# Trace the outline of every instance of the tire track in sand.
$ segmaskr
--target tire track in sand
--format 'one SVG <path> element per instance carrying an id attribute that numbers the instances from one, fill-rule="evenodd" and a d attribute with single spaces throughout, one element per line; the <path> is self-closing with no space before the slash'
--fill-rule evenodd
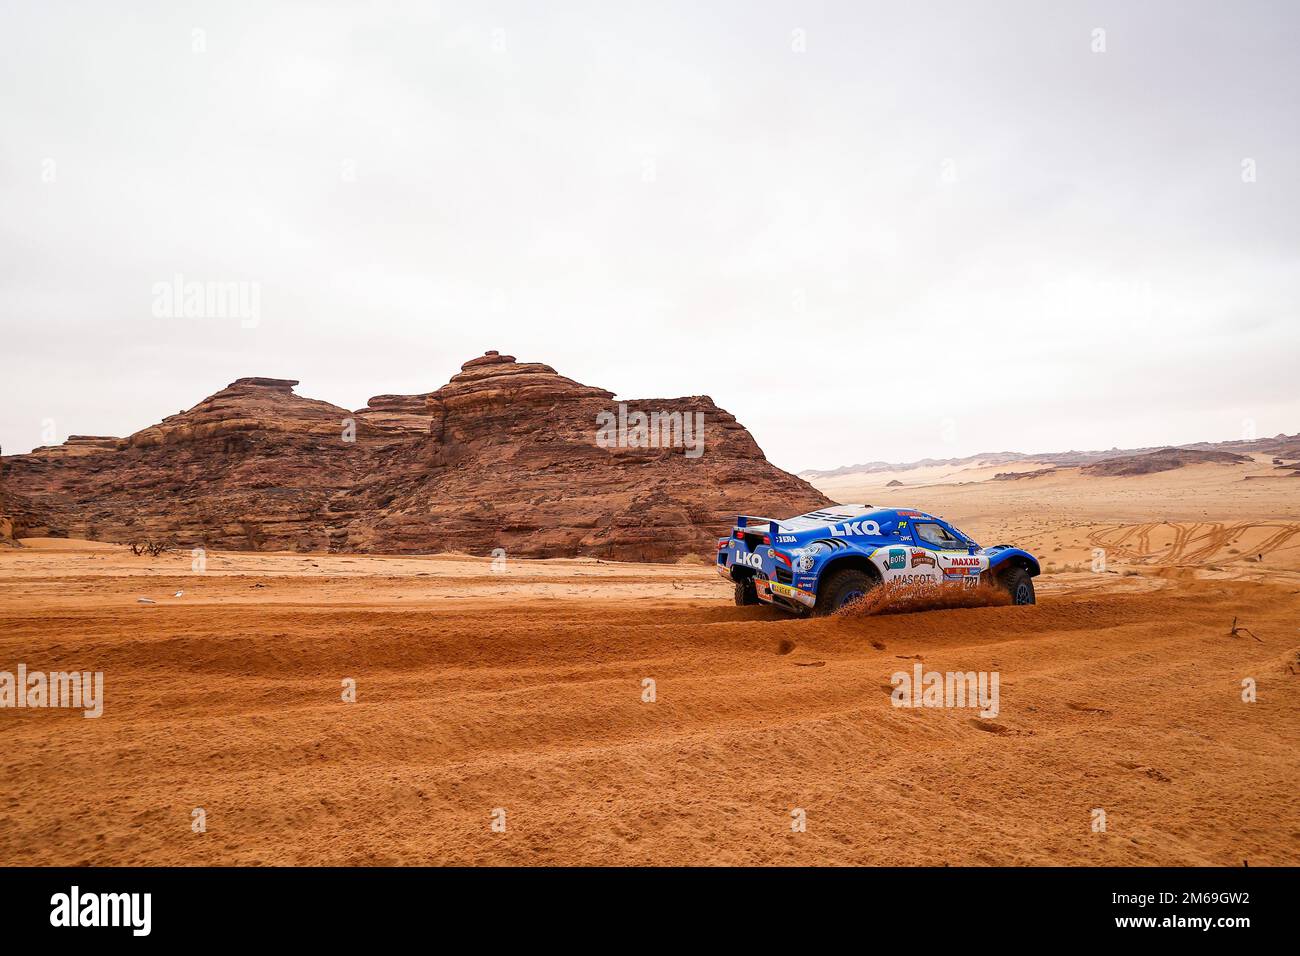
<path id="1" fill-rule="evenodd" d="M 1087 539 L 1092 546 L 1103 548 L 1119 557 L 1152 564 L 1174 564 L 1182 566 L 1201 566 L 1213 561 L 1230 560 L 1233 556 L 1224 554 L 1232 545 L 1258 529 L 1272 529 L 1271 533 L 1249 549 L 1251 554 L 1266 555 L 1287 546 L 1300 531 L 1300 524 L 1275 522 L 1243 522 L 1231 524 L 1216 522 L 1154 522 L 1137 524 L 1107 526 L 1089 533 Z M 1166 546 L 1153 548 L 1150 541 L 1152 533 L 1163 528 L 1173 529 L 1174 540 Z"/>

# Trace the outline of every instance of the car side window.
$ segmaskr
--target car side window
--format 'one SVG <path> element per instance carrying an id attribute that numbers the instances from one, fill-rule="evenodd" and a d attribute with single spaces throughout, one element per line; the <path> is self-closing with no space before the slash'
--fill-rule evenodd
<path id="1" fill-rule="evenodd" d="M 966 542 L 950 533 L 940 525 L 933 523 L 918 523 L 914 525 L 914 530 L 918 540 L 925 544 L 940 550 L 966 550 Z"/>

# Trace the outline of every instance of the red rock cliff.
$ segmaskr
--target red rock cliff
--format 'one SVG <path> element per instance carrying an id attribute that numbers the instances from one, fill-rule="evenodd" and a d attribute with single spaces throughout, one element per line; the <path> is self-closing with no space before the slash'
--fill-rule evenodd
<path id="1" fill-rule="evenodd" d="M 221 548 L 402 552 L 465 551 L 484 555 L 499 547 L 518 557 L 590 555 L 623 560 L 673 559 L 687 552 L 707 552 L 737 513 L 791 515 L 828 503 L 813 487 L 769 464 L 747 430 L 705 396 L 615 402 L 612 392 L 579 384 L 547 366 L 490 353 L 470 361 L 442 388 L 420 396 L 379 396 L 355 412 L 293 394 L 293 380 L 244 378 L 185 411 L 123 439 L 85 439 L 4 459 L 9 515 L 18 535 L 55 534 L 115 541 L 151 537 Z M 658 415 L 663 441 L 645 448 L 635 427 L 637 411 Z M 692 427 L 702 421 L 702 445 Z"/>

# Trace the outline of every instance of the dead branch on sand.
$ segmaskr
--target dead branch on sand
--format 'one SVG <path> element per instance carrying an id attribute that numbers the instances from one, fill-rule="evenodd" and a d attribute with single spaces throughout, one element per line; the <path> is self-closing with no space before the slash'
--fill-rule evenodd
<path id="1" fill-rule="evenodd" d="M 1243 626 L 1239 627 L 1237 624 L 1237 618 L 1234 616 L 1230 632 L 1230 636 L 1239 637 L 1242 633 L 1247 634 L 1263 645 L 1264 642 L 1251 631 L 1247 628 Z"/>

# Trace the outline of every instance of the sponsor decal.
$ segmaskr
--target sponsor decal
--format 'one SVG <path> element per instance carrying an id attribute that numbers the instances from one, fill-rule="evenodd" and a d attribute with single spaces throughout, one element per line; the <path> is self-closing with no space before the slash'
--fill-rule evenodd
<path id="1" fill-rule="evenodd" d="M 829 530 L 832 537 L 842 537 L 864 535 L 880 535 L 881 531 L 878 522 L 871 520 L 846 522 L 840 527 L 832 525 Z"/>
<path id="2" fill-rule="evenodd" d="M 963 567 L 969 568 L 971 567 L 978 568 L 981 563 L 979 557 L 956 557 L 949 559 L 949 565 L 954 568 Z"/>
<path id="3" fill-rule="evenodd" d="M 924 565 L 936 568 L 937 564 L 935 557 L 927 551 L 921 550 L 912 550 L 910 558 L 911 566 L 913 568 Z"/>
<path id="4" fill-rule="evenodd" d="M 900 511 L 898 513 L 899 517 L 910 518 L 921 518 L 925 515 L 915 511 Z"/>
<path id="5" fill-rule="evenodd" d="M 893 548 L 888 551 L 886 563 L 886 568 L 890 570 L 901 570 L 907 568 L 907 550 L 900 548 Z"/>
<path id="6" fill-rule="evenodd" d="M 762 567 L 761 555 L 757 553 L 741 553 L 736 555 L 736 563 L 757 569 Z"/>
<path id="7" fill-rule="evenodd" d="M 809 593 L 794 587 L 777 582 L 773 582 L 771 585 L 772 592 L 787 597 L 805 604 L 811 605 L 815 603 L 815 596 Z"/>
<path id="8" fill-rule="evenodd" d="M 795 536 L 789 535 L 777 535 L 777 543 L 793 543 L 797 540 Z"/>
<path id="9" fill-rule="evenodd" d="M 779 561 L 789 567 L 793 567 L 791 559 L 784 554 L 773 549 L 769 548 L 767 552 L 768 559 Z"/>
<path id="10" fill-rule="evenodd" d="M 904 586 L 919 585 L 936 586 L 936 580 L 930 576 L 925 574 L 900 574 L 889 579 L 891 583 L 900 584 Z"/>

